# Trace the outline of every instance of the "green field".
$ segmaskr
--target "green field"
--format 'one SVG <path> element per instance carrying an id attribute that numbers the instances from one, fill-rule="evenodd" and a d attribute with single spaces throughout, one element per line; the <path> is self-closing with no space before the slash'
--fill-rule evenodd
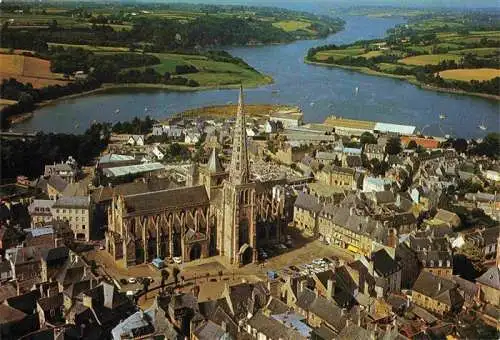
<path id="1" fill-rule="evenodd" d="M 359 55 L 360 57 L 369 58 L 367 59 L 377 57 L 383 54 L 383 52 L 381 51 L 369 51 L 369 52 Z"/>
<path id="2" fill-rule="evenodd" d="M 275 27 L 281 28 L 285 31 L 290 32 L 300 30 L 306 30 L 304 31 L 315 32 L 309 29 L 311 23 L 307 21 L 289 20 L 284 20 L 286 21 L 282 21 L 274 22 L 272 25 Z"/>
<path id="3" fill-rule="evenodd" d="M 431 55 L 422 55 L 400 59 L 399 62 L 408 65 L 421 65 L 419 66 L 428 65 L 436 65 L 445 60 L 453 60 L 459 63 L 461 57 L 456 55 L 450 54 L 433 54 Z"/>
<path id="4" fill-rule="evenodd" d="M 152 68 L 161 74 L 167 72 L 174 73 L 177 65 L 184 65 L 186 64 L 195 66 L 199 71 L 198 73 L 186 74 L 181 75 L 186 78 L 195 80 L 203 87 L 212 87 L 242 83 L 247 86 L 255 86 L 271 82 L 269 78 L 257 72 L 232 63 L 222 62 L 210 60 L 205 56 L 193 55 L 188 55 L 161 53 L 152 53 L 161 60 L 161 64 L 149 66 L 147 68 Z M 147 67 L 135 68 L 143 70 Z"/>
<path id="5" fill-rule="evenodd" d="M 500 54 L 500 48 L 475 48 L 473 49 L 466 49 L 453 51 L 454 54 L 458 54 L 462 55 L 471 54 L 481 57 L 489 56 L 492 55 L 496 55 Z"/>
<path id="6" fill-rule="evenodd" d="M 381 71 L 392 72 L 396 69 L 399 68 L 403 68 L 409 70 L 413 69 L 413 66 L 409 65 L 403 65 L 388 63 L 379 63 L 378 66 L 381 70 Z"/>

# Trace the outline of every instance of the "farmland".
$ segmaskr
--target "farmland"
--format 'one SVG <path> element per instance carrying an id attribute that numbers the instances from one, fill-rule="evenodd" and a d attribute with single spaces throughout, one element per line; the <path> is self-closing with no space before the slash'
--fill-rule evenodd
<path id="1" fill-rule="evenodd" d="M 193 65 L 199 72 L 184 75 L 187 79 L 191 79 L 197 81 L 203 87 L 214 87 L 242 83 L 246 86 L 257 86 L 271 82 L 271 78 L 264 76 L 253 69 L 245 68 L 236 64 L 211 60 L 206 56 L 159 53 L 152 53 L 161 60 L 160 64 L 149 66 L 160 74 L 169 73 L 175 73 L 176 66 L 185 65 Z M 141 67 L 136 69 L 144 71 L 146 67 Z"/>
<path id="2" fill-rule="evenodd" d="M 63 79 L 62 75 L 50 72 L 50 61 L 37 58 L 18 55 L 0 54 L 0 63 L 1 67 L 0 74 L 0 78 L 14 78 L 23 83 L 31 83 L 35 89 L 51 85 L 64 85 L 68 83 L 68 81 Z"/>
<path id="3" fill-rule="evenodd" d="M 416 84 L 423 85 L 431 89 L 446 89 L 470 93 L 485 93 L 496 96 L 500 99 L 499 81 L 494 80 L 499 76 L 500 52 L 500 33 L 499 20 L 491 20 L 485 13 L 437 13 L 412 16 L 409 25 L 400 25 L 388 31 L 388 36 L 384 39 L 357 42 L 344 46 L 328 45 L 310 49 L 306 58 L 308 62 L 347 68 L 368 74 L 385 75 L 392 77 L 402 77 Z"/>
<path id="4" fill-rule="evenodd" d="M 482 68 L 479 69 L 462 69 L 448 70 L 440 72 L 439 75 L 444 79 L 449 79 L 465 81 L 475 80 L 479 81 L 483 81 L 490 80 L 496 77 L 500 77 L 500 69 Z"/>
<path id="5" fill-rule="evenodd" d="M 449 60 L 454 60 L 452 61 L 458 62 L 461 58 L 460 56 L 452 54 L 431 54 L 429 55 L 422 55 L 400 59 L 399 62 L 406 65 L 417 65 L 421 66 L 428 65 L 437 65 L 441 62 Z"/>

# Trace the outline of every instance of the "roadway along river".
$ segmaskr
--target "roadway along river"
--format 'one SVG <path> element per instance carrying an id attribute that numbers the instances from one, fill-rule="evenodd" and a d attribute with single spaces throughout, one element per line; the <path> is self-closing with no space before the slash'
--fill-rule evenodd
<path id="1" fill-rule="evenodd" d="M 347 17 L 345 30 L 322 40 L 293 42 L 289 44 L 254 47 L 228 48 L 229 52 L 243 59 L 260 71 L 273 76 L 275 84 L 247 91 L 246 102 L 251 103 L 277 103 L 298 105 L 303 109 L 306 121 L 322 121 L 331 114 L 344 117 L 414 125 L 419 129 L 424 129 L 425 134 L 450 135 L 466 137 L 481 137 L 487 132 L 499 130 L 499 106 L 497 101 L 482 98 L 423 90 L 400 80 L 361 74 L 346 70 L 304 64 L 303 58 L 310 47 L 331 43 L 342 44 L 361 39 L 370 39 L 384 36 L 385 30 L 405 21 L 400 18 L 382 19 L 363 17 Z M 191 92 L 175 92 L 136 90 L 132 92 L 104 93 L 59 101 L 52 105 L 41 108 L 32 119 L 16 126 L 14 130 L 76 133 L 84 131 L 92 121 L 105 121 L 130 120 L 134 117 L 148 114 L 157 118 L 165 118 L 173 113 L 196 107 L 237 102 L 237 90 L 218 90 Z M 486 132 L 479 129 L 479 123 L 489 127 Z M 439 113 L 445 113 L 447 118 L 440 122 Z M 116 109 L 120 109 L 119 114 L 114 114 Z M 360 90 L 355 93 L 356 86 Z"/>

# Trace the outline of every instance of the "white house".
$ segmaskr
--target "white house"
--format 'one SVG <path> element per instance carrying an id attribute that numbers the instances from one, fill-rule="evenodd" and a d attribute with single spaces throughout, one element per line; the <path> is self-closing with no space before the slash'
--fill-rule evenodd
<path id="1" fill-rule="evenodd" d="M 158 160 L 162 160 L 163 159 L 165 155 L 161 149 L 160 149 L 158 144 L 156 144 L 151 148 L 151 152 Z"/>
<path id="2" fill-rule="evenodd" d="M 144 146 L 145 142 L 145 138 L 144 135 L 130 135 L 128 139 L 127 144 L 134 146 Z"/>
<path id="3" fill-rule="evenodd" d="M 392 180 L 384 178 L 378 178 L 367 176 L 365 176 L 363 180 L 363 192 L 376 192 L 389 190 L 393 182 Z"/>
<path id="4" fill-rule="evenodd" d="M 199 142 L 201 137 L 201 134 L 197 132 L 189 132 L 187 133 L 186 133 L 184 141 L 187 144 L 195 144 Z"/>

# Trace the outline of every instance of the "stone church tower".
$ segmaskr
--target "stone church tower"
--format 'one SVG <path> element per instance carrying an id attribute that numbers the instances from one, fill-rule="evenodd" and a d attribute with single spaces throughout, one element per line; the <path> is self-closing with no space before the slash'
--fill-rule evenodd
<path id="1" fill-rule="evenodd" d="M 222 227 L 218 232 L 218 242 L 221 254 L 229 259 L 230 263 L 236 265 L 242 265 L 257 261 L 256 237 L 255 204 L 255 183 L 251 182 L 250 178 L 247 148 L 246 123 L 245 118 L 243 92 L 243 86 L 240 90 L 237 114 L 234 128 L 232 156 L 229 172 L 229 178 L 223 182 L 222 197 L 222 204 L 223 214 Z"/>

